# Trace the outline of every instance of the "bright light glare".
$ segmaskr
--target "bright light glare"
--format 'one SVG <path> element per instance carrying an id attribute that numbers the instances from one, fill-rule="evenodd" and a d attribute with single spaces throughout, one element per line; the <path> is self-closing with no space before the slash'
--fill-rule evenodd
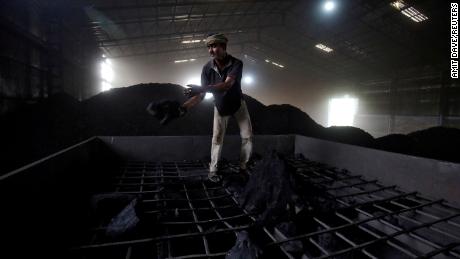
<path id="1" fill-rule="evenodd" d="M 109 60 L 103 60 L 105 61 L 101 62 L 101 78 L 106 81 L 108 82 L 112 82 L 114 75 L 113 70 L 111 66 L 111 61 Z"/>
<path id="2" fill-rule="evenodd" d="M 114 73 L 112 67 L 112 62 L 108 59 L 104 59 L 101 63 L 100 75 L 102 80 L 101 85 L 101 91 L 106 91 L 111 89 L 112 87 L 111 82 L 113 81 L 114 77 Z"/>
<path id="3" fill-rule="evenodd" d="M 181 42 L 184 44 L 196 43 L 201 42 L 201 40 L 185 40 Z"/>
<path id="4" fill-rule="evenodd" d="M 389 4 L 398 10 L 402 12 L 401 13 L 408 17 L 415 22 L 420 22 L 424 21 L 428 19 L 428 17 L 415 8 L 411 6 L 409 6 L 402 0 L 398 0 L 391 3 Z"/>
<path id="5" fill-rule="evenodd" d="M 325 2 L 324 6 L 324 10 L 328 12 L 332 11 L 335 7 L 335 3 L 332 1 L 328 1 L 326 2 Z"/>
<path id="6" fill-rule="evenodd" d="M 265 60 L 266 63 L 270 63 L 281 68 L 284 68 L 284 65 L 278 63 L 270 60 L 269 59 L 265 59 Z"/>
<path id="7" fill-rule="evenodd" d="M 194 58 L 190 59 L 180 60 L 175 60 L 174 63 L 179 63 L 192 62 L 196 60 L 197 59 L 192 59 Z"/>
<path id="8" fill-rule="evenodd" d="M 329 52 L 333 51 L 333 49 L 323 44 L 319 43 L 314 46 L 324 51 L 329 53 Z"/>
<path id="9" fill-rule="evenodd" d="M 102 84 L 101 91 L 107 91 L 111 89 L 112 87 L 113 86 L 109 83 L 105 81 L 102 81 Z"/>
<path id="10" fill-rule="evenodd" d="M 192 77 L 194 78 L 189 78 L 189 79 L 185 81 L 185 85 L 193 84 L 194 85 L 201 85 L 201 79 L 198 77 Z"/>
<path id="11" fill-rule="evenodd" d="M 201 85 L 201 78 L 197 77 L 192 77 L 194 78 L 190 78 L 186 81 L 185 86 L 186 87 L 188 86 L 186 85 L 192 84 L 197 85 Z M 205 95 L 205 99 L 209 99 L 213 97 L 212 93 L 206 93 Z"/>
<path id="12" fill-rule="evenodd" d="M 253 82 L 254 81 L 252 76 L 247 76 L 243 77 L 243 82 L 246 84 L 252 84 Z"/>
<path id="13" fill-rule="evenodd" d="M 333 126 L 353 126 L 354 121 L 354 117 L 357 111 L 358 107 L 358 98 L 351 98 L 346 94 L 344 98 L 334 98 L 330 99 L 329 103 L 328 122 L 328 127 Z"/>
<path id="14" fill-rule="evenodd" d="M 391 3 L 389 4 L 399 10 L 401 10 L 406 6 L 404 2 L 404 1 L 399 0 Z"/>

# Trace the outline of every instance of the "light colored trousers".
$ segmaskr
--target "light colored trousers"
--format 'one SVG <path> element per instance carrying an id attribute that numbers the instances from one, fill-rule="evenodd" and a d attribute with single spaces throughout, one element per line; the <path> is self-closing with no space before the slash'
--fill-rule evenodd
<path id="1" fill-rule="evenodd" d="M 235 114 L 227 116 L 221 116 L 218 111 L 216 107 L 214 107 L 213 135 L 212 140 L 211 155 L 211 159 L 209 171 L 212 172 L 216 172 L 218 169 L 218 162 L 221 156 L 221 154 L 225 133 L 229 119 L 233 116 L 236 120 L 238 124 L 240 131 L 240 135 L 242 139 L 242 142 L 240 154 L 240 169 L 246 169 L 246 164 L 251 156 L 252 148 L 252 139 L 253 135 L 252 131 L 252 127 L 250 118 L 245 101 L 241 99 L 241 105 Z"/>

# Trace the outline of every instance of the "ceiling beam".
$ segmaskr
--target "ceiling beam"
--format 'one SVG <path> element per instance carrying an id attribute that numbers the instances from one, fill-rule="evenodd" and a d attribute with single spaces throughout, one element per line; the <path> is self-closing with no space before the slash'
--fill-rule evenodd
<path id="1" fill-rule="evenodd" d="M 209 1 L 193 1 L 189 2 L 167 3 L 145 4 L 135 4 L 115 5 L 117 6 L 111 5 L 96 5 L 92 6 L 92 7 L 101 11 L 106 11 L 117 10 L 124 9 L 122 10 L 135 9 L 151 8 L 166 7 L 176 7 L 195 6 L 199 6 L 222 5 L 234 4 L 249 3 L 265 3 L 278 2 L 282 4 L 287 3 L 297 2 L 297 0 L 236 0 L 232 1 L 222 0 L 211 0 Z"/>
<path id="2" fill-rule="evenodd" d="M 154 18 L 141 18 L 129 20 L 130 19 L 122 20 L 102 20 L 90 21 L 86 27 L 90 27 L 91 28 L 104 26 L 117 25 L 131 24 L 140 23 L 153 23 L 167 21 L 181 22 L 196 21 L 200 20 L 204 18 L 225 17 L 251 16 L 263 16 L 272 14 L 279 15 L 283 15 L 283 13 L 278 11 L 267 11 L 263 12 L 245 12 L 223 13 L 218 13 L 196 14 L 177 14 L 174 16 L 165 16 Z"/>
<path id="3" fill-rule="evenodd" d="M 202 46 L 197 47 L 181 48 L 173 48 L 165 49 L 150 51 L 135 53 L 126 54 L 110 56 L 110 58 L 122 58 L 126 57 L 145 56 L 158 54 L 175 53 L 186 52 L 191 51 L 202 50 L 206 49 Z M 244 46 L 249 43 L 254 43 L 254 41 L 241 41 L 243 42 L 238 42 L 231 45 L 232 46 L 232 50 L 236 48 L 240 48 L 241 52 Z M 236 53 L 239 50 L 235 50 Z M 208 56 L 210 55 L 205 55 Z"/>
<path id="4" fill-rule="evenodd" d="M 178 33 L 177 32 L 157 34 L 143 35 L 133 36 L 129 36 L 122 38 L 106 40 L 98 40 L 99 46 L 102 47 L 114 46 L 129 45 L 136 44 L 131 42 L 123 42 L 126 41 L 131 41 L 138 40 L 142 41 L 147 40 L 154 41 L 164 39 L 164 40 L 173 39 L 181 39 L 187 37 L 205 37 L 209 30 L 203 30 L 199 31 L 189 31 Z M 219 32 L 230 34 L 241 33 L 245 33 L 252 30 L 268 28 L 279 26 L 279 24 L 275 24 L 267 26 L 252 26 L 242 27 L 238 30 L 233 30 L 232 27 L 226 28 L 222 28 Z"/>

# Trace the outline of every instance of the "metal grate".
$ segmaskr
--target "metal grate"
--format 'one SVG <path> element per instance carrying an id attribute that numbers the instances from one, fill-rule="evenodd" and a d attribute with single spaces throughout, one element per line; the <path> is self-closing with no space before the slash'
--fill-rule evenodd
<path id="1" fill-rule="evenodd" d="M 373 180 L 367 180 L 360 176 L 303 158 L 292 158 L 287 161 L 296 169 L 295 178 L 300 185 L 308 186 L 315 185 L 324 190 L 324 200 L 335 206 L 327 212 L 317 213 L 313 212 L 300 220 L 304 226 L 298 226 L 296 234 L 288 235 L 276 228 L 263 228 L 264 234 L 257 236 L 265 251 L 265 256 L 280 258 L 330 258 L 334 257 L 379 258 L 460 258 L 460 210 L 441 200 L 432 200 L 424 198 L 415 192 L 409 193 L 402 192 L 395 186 L 384 186 Z M 72 249 L 72 255 L 76 258 L 97 258 L 110 256 L 112 258 L 200 258 L 223 257 L 234 246 L 236 239 L 236 232 L 249 228 L 255 219 L 239 207 L 234 197 L 224 187 L 205 181 L 207 173 L 207 166 L 203 161 L 150 163 L 146 162 L 128 162 L 114 179 L 111 189 L 105 191 L 132 194 L 142 194 L 143 219 L 152 222 L 142 227 L 141 231 L 122 240 L 108 241 L 104 236 L 105 228 L 104 224 L 89 229 L 77 246 Z M 286 246 L 293 242 L 301 242 L 301 251 L 292 251 Z M 232 169 L 237 170 L 237 165 L 231 165 Z"/>
<path id="2" fill-rule="evenodd" d="M 460 210 L 453 207 L 443 200 L 437 200 L 433 201 L 422 197 L 415 192 L 405 193 L 399 190 L 394 186 L 384 186 L 375 181 L 364 180 L 361 176 L 351 174 L 346 170 L 342 170 L 305 159 L 290 159 L 289 163 L 296 168 L 296 179 L 304 183 L 314 184 L 323 188 L 327 192 L 326 198 L 336 203 L 337 207 L 332 212 L 313 216 L 307 220 L 313 230 L 291 236 L 283 236 L 274 242 L 268 246 L 279 246 L 289 242 L 300 240 L 303 244 L 306 257 L 327 258 L 346 256 L 373 258 L 460 258 Z M 288 253 L 291 257 L 295 258 L 299 255 Z M 321 245 L 321 240 L 327 247 Z"/>
<path id="3" fill-rule="evenodd" d="M 121 173 L 114 178 L 114 182 L 109 192 L 132 194 L 142 194 L 142 200 L 143 220 L 151 221 L 150 225 L 146 224 L 141 231 L 123 240 L 107 241 L 104 234 L 106 229 L 104 225 L 89 229 L 81 242 L 85 245 L 75 246 L 71 252 L 75 258 L 100 258 L 110 256 L 110 258 L 154 258 L 200 258 L 223 257 L 236 244 L 236 232 L 247 229 L 255 220 L 239 207 L 234 197 L 222 186 L 206 181 L 207 177 L 206 164 L 200 161 L 194 162 L 163 162 L 159 163 L 137 162 L 129 162 L 122 168 Z M 273 241 L 267 237 L 265 243 Z"/>

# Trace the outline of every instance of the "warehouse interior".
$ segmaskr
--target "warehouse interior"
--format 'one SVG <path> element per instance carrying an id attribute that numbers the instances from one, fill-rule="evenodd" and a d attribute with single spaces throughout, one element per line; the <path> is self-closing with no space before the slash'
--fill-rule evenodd
<path id="1" fill-rule="evenodd" d="M 10 40 L 2 42 L 1 109 L 2 114 L 12 110 L 23 103 L 31 103 L 57 92 L 65 92 L 81 101 L 102 92 L 103 88 L 98 67 L 103 55 L 113 62 L 114 70 L 113 87 L 120 87 L 149 82 L 169 82 L 184 85 L 190 78 L 199 77 L 201 66 L 209 57 L 201 41 L 209 32 L 221 32 L 229 35 L 229 52 L 245 61 L 245 68 L 252 78 L 253 86 L 246 89 L 248 94 L 266 104 L 292 104 L 309 114 L 322 125 L 327 126 L 327 99 L 346 94 L 358 97 L 359 103 L 355 125 L 376 137 L 394 133 L 405 133 L 437 125 L 459 127 L 458 85 L 449 76 L 449 47 L 448 4 L 434 1 L 338 1 L 332 11 L 324 11 L 323 1 L 289 1 L 129 1 L 5 1 L 2 5 L 2 38 Z M 424 20 L 420 21 L 399 9 L 413 7 Z M 315 47 L 320 43 L 333 51 L 327 52 Z M 182 59 L 189 62 L 173 63 Z"/>
<path id="2" fill-rule="evenodd" d="M 32 252 L 58 258 L 436 258 L 460 258 L 460 194 L 456 185 L 460 178 L 460 83 L 451 75 L 452 5 L 449 1 L 421 0 L 136 0 L 19 0 L 0 2 L 0 147 L 3 156 L 0 171 L 1 204 L 7 213 L 1 224 L 9 247 L 0 254 L 15 253 L 19 258 Z M 224 181 L 220 185 L 205 180 L 213 129 L 214 96 L 208 92 L 202 102 L 185 116 L 165 125 L 148 113 L 148 104 L 160 100 L 187 101 L 182 91 L 190 84 L 200 85 L 203 66 L 211 59 L 204 39 L 215 33 L 223 33 L 228 39 L 227 52 L 244 62 L 241 85 L 251 118 L 256 151 L 250 161 L 249 178 L 238 176 L 239 126 L 234 119 L 229 122 L 223 151 Z M 255 186 L 264 184 L 280 197 L 244 198 Z M 272 171 L 273 182 L 264 179 L 267 167 Z M 52 238 L 42 238 L 42 233 L 49 232 Z M 266 210 L 258 208 L 262 199 Z M 57 193 L 66 200 L 57 201 Z"/>

